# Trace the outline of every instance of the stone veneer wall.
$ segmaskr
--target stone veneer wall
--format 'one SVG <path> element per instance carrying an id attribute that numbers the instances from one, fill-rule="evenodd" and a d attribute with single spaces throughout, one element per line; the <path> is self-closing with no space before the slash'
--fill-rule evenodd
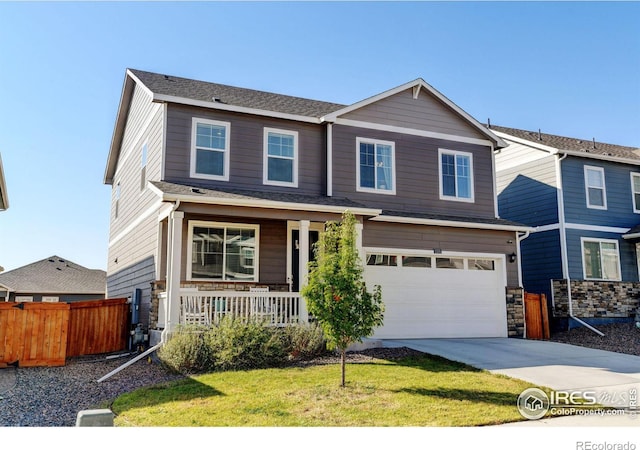
<path id="1" fill-rule="evenodd" d="M 235 282 L 236 283 L 222 282 L 192 281 L 181 281 L 181 288 L 196 288 L 201 291 L 249 291 L 250 287 L 269 287 L 269 291 L 280 292 L 285 292 L 289 291 L 289 284 L 271 284 Z M 149 328 L 153 329 L 157 328 L 159 305 L 159 295 L 166 291 L 166 282 L 163 280 L 151 283 L 151 300 L 149 320 L 150 324 Z"/>
<path id="2" fill-rule="evenodd" d="M 525 330 L 524 307 L 524 292 L 523 288 L 517 287 L 506 287 L 506 303 L 507 317 L 508 337 L 523 338 Z"/>
<path id="3" fill-rule="evenodd" d="M 574 316 L 580 318 L 626 318 L 633 317 L 639 307 L 640 289 L 640 283 L 636 282 L 596 281 L 591 280 L 585 281 L 571 280 L 572 311 Z M 569 317 L 567 293 L 567 279 L 553 280 L 553 296 L 554 302 L 553 313 L 555 317 Z"/>

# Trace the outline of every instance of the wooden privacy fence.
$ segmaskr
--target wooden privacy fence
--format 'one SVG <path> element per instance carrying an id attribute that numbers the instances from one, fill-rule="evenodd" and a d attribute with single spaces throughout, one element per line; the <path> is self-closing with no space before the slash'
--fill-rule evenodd
<path id="1" fill-rule="evenodd" d="M 129 307 L 126 298 L 69 303 L 0 303 L 0 367 L 10 364 L 17 364 L 21 367 L 36 366 L 64 366 L 67 357 L 113 352 L 125 349 L 128 341 L 128 329 Z"/>
<path id="2" fill-rule="evenodd" d="M 539 294 L 525 293 L 524 302 L 525 310 L 526 336 L 528 339 L 547 340 L 550 338 L 550 334 L 546 294 Z"/>

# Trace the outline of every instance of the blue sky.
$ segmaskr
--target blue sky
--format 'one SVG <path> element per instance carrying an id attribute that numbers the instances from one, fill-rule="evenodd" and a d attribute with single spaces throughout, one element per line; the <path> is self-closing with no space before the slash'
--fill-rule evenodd
<path id="1" fill-rule="evenodd" d="M 126 67 L 347 104 L 421 77 L 477 119 L 501 125 L 640 147 L 640 3 L 634 2 L 370 2 L 228 2 L 0 2 L 0 146 L 11 207 L 0 215 L 0 263 L 7 271 L 55 254 L 91 268 L 106 268 L 110 189 L 102 180 Z"/>

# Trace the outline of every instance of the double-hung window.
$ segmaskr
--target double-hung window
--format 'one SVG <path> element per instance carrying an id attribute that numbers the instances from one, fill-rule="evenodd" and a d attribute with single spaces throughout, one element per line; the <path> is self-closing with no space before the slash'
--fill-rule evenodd
<path id="1" fill-rule="evenodd" d="M 602 167 L 584 166 L 585 191 L 587 204 L 587 208 L 600 209 L 607 209 L 605 179 L 604 169 Z"/>
<path id="2" fill-rule="evenodd" d="M 191 177 L 227 181 L 229 180 L 229 155 L 230 123 L 206 119 L 197 118 L 193 118 L 192 125 L 191 158 L 190 173 Z"/>
<path id="3" fill-rule="evenodd" d="M 473 158 L 471 153 L 444 149 L 439 149 L 440 199 L 474 202 Z"/>
<path id="4" fill-rule="evenodd" d="M 264 143 L 263 184 L 298 187 L 298 133 L 293 131 L 289 131 L 270 128 L 264 128 Z"/>
<path id="5" fill-rule="evenodd" d="M 621 280 L 621 273 L 618 243 L 616 240 L 582 238 L 583 268 L 585 279 L 608 280 L 612 280 L 617 281 Z"/>
<path id="6" fill-rule="evenodd" d="M 394 142 L 367 139 L 361 138 L 357 138 L 357 184 L 356 191 L 381 193 L 388 194 L 395 194 L 395 146 Z"/>
<path id="7" fill-rule="evenodd" d="M 640 213 L 640 173 L 631 173 L 631 189 L 632 193 L 633 209 L 634 213 Z"/>
<path id="8" fill-rule="evenodd" d="M 189 266 L 187 270 L 188 280 L 210 280 L 258 282 L 258 255 L 259 225 L 190 221 L 189 226 Z"/>

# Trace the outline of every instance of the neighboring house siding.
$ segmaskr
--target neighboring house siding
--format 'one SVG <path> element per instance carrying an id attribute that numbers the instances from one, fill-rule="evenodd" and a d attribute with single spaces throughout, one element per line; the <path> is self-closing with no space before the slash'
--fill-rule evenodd
<path id="1" fill-rule="evenodd" d="M 333 129 L 333 195 L 337 197 L 345 197 L 372 207 L 398 211 L 421 212 L 428 211 L 434 213 L 468 217 L 487 218 L 495 218 L 492 161 L 490 148 L 482 146 L 361 128 L 336 125 Z M 391 141 L 395 143 L 395 195 L 360 192 L 356 192 L 357 148 L 356 141 L 357 137 L 364 138 Z M 473 157 L 474 203 L 439 199 L 439 159 L 438 152 L 440 148 L 472 153 Z"/>
<path id="2" fill-rule="evenodd" d="M 502 169 L 497 172 L 497 182 L 499 214 L 501 218 L 523 223 L 532 226 L 537 226 L 558 223 L 557 187 L 554 156 L 547 157 L 516 166 L 509 167 L 503 170 L 502 164 L 496 166 Z"/>
<path id="3" fill-rule="evenodd" d="M 213 188 L 261 190 L 274 192 L 293 192 L 312 195 L 323 195 L 326 191 L 326 133 L 323 126 L 269 118 L 218 111 L 214 111 L 179 105 L 169 105 L 167 124 L 167 147 L 166 164 L 164 180 L 177 183 L 196 184 Z M 230 168 L 229 181 L 216 181 L 190 177 L 192 117 L 229 122 L 231 130 L 230 143 Z M 298 187 L 284 187 L 263 184 L 263 144 L 265 127 L 298 132 Z"/>
<path id="4" fill-rule="evenodd" d="M 465 120 L 440 101 L 422 90 L 417 100 L 413 98 L 413 89 L 410 88 L 395 95 L 386 98 L 341 116 L 344 119 L 375 123 L 460 136 L 483 139 L 487 139 L 485 135 L 476 130 Z"/>
<path id="5" fill-rule="evenodd" d="M 521 256 L 523 279 L 523 286 L 525 291 L 533 293 L 544 293 L 549 300 L 551 297 L 551 279 L 558 279 L 562 278 L 562 270 L 560 246 L 560 237 L 558 229 L 544 232 L 532 233 L 525 239 L 521 243 Z"/>
<path id="6" fill-rule="evenodd" d="M 640 220 L 640 214 L 633 213 L 633 203 L 631 189 L 630 172 L 638 171 L 636 166 L 632 166 L 616 163 L 592 159 L 570 157 L 562 162 L 562 172 L 564 191 L 565 215 L 566 222 L 604 226 L 624 227 L 629 228 L 637 225 Z M 587 208 L 585 189 L 584 165 L 595 167 L 604 168 L 607 209 L 597 209 Z"/>
<path id="7" fill-rule="evenodd" d="M 517 251 L 514 232 L 428 226 L 421 225 L 375 222 L 367 221 L 364 226 L 363 235 L 363 247 L 372 247 L 428 250 L 439 249 L 443 251 L 504 254 L 508 255 Z M 507 262 L 507 285 L 512 286 L 519 286 L 517 264 Z"/>

